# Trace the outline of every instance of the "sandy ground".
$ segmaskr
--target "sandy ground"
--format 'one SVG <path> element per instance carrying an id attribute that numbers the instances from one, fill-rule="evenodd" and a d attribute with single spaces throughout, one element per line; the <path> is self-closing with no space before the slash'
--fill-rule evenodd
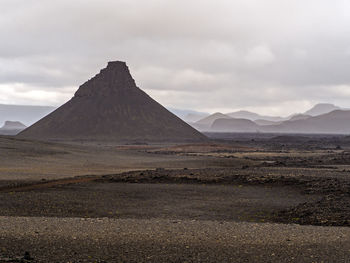
<path id="1" fill-rule="evenodd" d="M 39 181 L 43 179 L 50 179 L 48 180 L 85 175 L 101 175 L 117 173 L 125 171 L 134 170 L 153 169 L 158 167 L 167 168 L 182 168 L 186 167 L 191 168 L 216 167 L 242 165 L 252 162 L 251 161 L 242 159 L 232 159 L 220 158 L 209 156 L 196 156 L 180 155 L 158 154 L 148 153 L 153 149 L 167 147 L 163 145 L 147 145 L 135 146 L 131 145 L 123 146 L 112 144 L 89 143 L 61 144 L 50 142 L 46 142 L 23 140 L 16 139 L 9 137 L 0 136 L 0 184 L 5 181 L 22 180 Z"/>

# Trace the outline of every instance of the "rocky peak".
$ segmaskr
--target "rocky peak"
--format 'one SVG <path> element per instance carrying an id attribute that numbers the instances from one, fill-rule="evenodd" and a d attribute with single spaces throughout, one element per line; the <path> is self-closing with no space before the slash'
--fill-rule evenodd
<path id="1" fill-rule="evenodd" d="M 109 96 L 123 92 L 128 91 L 131 89 L 136 87 L 136 84 L 130 73 L 129 69 L 125 62 L 119 61 L 112 61 L 107 63 L 107 67 L 101 70 L 100 73 L 80 86 L 78 90 L 75 94 L 75 97 L 104 96 Z"/>
<path id="2" fill-rule="evenodd" d="M 128 68 L 126 64 L 126 62 L 120 61 L 111 61 L 107 63 L 107 69 L 124 69 L 128 70 Z"/>

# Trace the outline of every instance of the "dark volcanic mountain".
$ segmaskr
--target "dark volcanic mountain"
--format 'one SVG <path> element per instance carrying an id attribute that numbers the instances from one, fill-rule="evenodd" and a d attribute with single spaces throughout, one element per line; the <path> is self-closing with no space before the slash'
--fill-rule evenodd
<path id="1" fill-rule="evenodd" d="M 117 62 L 109 62 L 107 67 L 101 70 L 99 74 L 80 86 L 72 99 L 53 112 L 19 134 L 20 137 L 39 139 L 47 139 L 78 140 L 82 139 L 91 140 L 111 140 L 121 142 L 174 141 L 197 141 L 204 140 L 207 138 L 170 112 L 137 87 L 134 80 L 130 74 L 127 65 L 123 62 L 115 61 Z"/>

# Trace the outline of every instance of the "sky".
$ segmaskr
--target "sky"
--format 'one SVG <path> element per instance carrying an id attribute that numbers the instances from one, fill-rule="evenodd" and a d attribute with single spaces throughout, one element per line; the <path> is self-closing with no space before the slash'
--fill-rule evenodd
<path id="1" fill-rule="evenodd" d="M 241 109 L 250 110 L 263 114 L 284 116 L 297 112 L 303 112 L 318 102 L 327 102 L 350 108 L 350 1 L 343 0 L 185 0 L 21 0 L 0 0 L 0 104 L 50 105 L 59 106 L 72 97 L 79 86 L 95 75 L 111 61 L 116 60 L 126 61 L 138 86 L 166 107 L 189 109 L 206 112 L 230 112 Z"/>

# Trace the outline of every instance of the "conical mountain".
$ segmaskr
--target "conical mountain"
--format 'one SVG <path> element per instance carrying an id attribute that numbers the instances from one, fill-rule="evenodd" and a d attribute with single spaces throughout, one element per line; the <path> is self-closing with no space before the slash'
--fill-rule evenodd
<path id="1" fill-rule="evenodd" d="M 167 141 L 171 142 L 194 141 L 200 141 L 207 138 L 199 132 L 171 113 L 136 86 L 135 82 L 131 75 L 125 62 L 114 61 L 116 62 L 109 62 L 106 68 L 102 69 L 97 75 L 80 86 L 73 98 L 53 112 L 37 122 L 19 134 L 19 137 L 36 139 L 79 140 L 110 140 L 123 142 L 138 141 L 150 141 L 158 142 Z"/>

